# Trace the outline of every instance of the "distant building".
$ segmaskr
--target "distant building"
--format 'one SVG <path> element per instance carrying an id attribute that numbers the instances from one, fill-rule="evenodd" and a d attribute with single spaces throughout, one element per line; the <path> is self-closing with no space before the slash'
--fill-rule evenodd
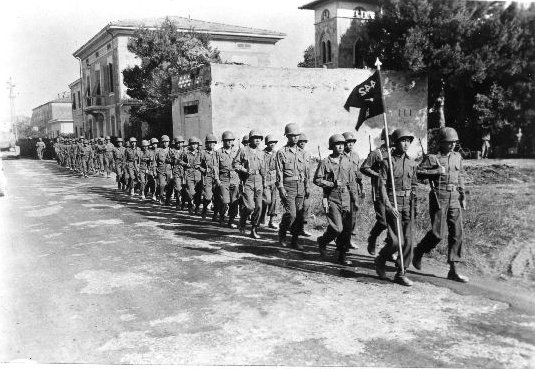
<path id="1" fill-rule="evenodd" d="M 80 81 L 81 103 L 82 119 L 76 121 L 75 131 L 88 137 L 106 136 L 106 135 L 123 137 L 140 133 L 130 123 L 130 108 L 137 103 L 127 95 L 123 80 L 122 72 L 126 67 L 135 65 L 141 62 L 127 50 L 127 42 L 137 28 L 143 25 L 149 28 L 157 28 L 165 18 L 152 18 L 150 19 L 126 20 L 110 23 L 72 54 L 81 62 L 81 77 Z M 200 33 L 208 33 L 211 37 L 211 45 L 219 50 L 223 61 L 260 66 L 269 66 L 272 62 L 272 53 L 277 42 L 286 36 L 282 33 L 259 29 L 208 22 L 179 17 L 169 17 L 183 31 L 192 29 Z"/>
<path id="2" fill-rule="evenodd" d="M 69 87 L 71 91 L 72 109 L 72 114 L 74 130 L 74 133 L 76 137 L 83 135 L 82 127 L 84 126 L 83 122 L 82 97 L 81 79 L 77 79 L 77 80 L 70 84 L 69 83 Z"/>
<path id="3" fill-rule="evenodd" d="M 72 102 L 70 97 L 62 97 L 48 102 L 32 109 L 31 124 L 32 127 L 36 127 L 40 135 L 49 138 L 54 138 L 64 134 L 73 134 Z"/>
<path id="4" fill-rule="evenodd" d="M 184 75 L 173 78 L 173 92 L 176 97 L 173 102 L 173 135 L 196 136 L 203 140 L 206 134 L 214 133 L 219 140 L 223 131 L 230 130 L 239 138 L 254 128 L 259 129 L 265 134 L 274 134 L 279 140 L 279 148 L 286 142 L 283 136 L 284 126 L 290 122 L 298 123 L 309 138 L 308 150 L 317 157 L 318 147 L 324 156 L 328 151 L 327 139 L 335 132 L 354 131 L 358 110 L 353 108 L 349 113 L 342 107 L 353 88 L 370 76 L 371 71 L 362 69 L 282 68 L 255 67 L 238 65 L 213 64 L 202 68 L 196 76 Z M 388 121 L 394 127 L 407 126 L 426 146 L 427 132 L 427 77 L 414 77 L 402 72 L 384 71 L 383 79 Z M 366 121 L 356 134 L 358 140 L 356 149 L 363 158 L 368 154 L 370 137 L 375 148 L 380 145 L 379 135 L 383 125 L 382 115 Z M 411 145 L 411 154 L 416 155 L 420 145 Z"/>
<path id="5" fill-rule="evenodd" d="M 362 28 L 363 24 L 367 21 L 374 18 L 380 10 L 380 0 L 343 1 L 333 0 L 316 0 L 302 6 L 298 9 L 315 10 L 315 58 L 317 67 L 338 68 L 357 68 L 374 67 L 366 64 L 362 51 L 364 34 Z"/>

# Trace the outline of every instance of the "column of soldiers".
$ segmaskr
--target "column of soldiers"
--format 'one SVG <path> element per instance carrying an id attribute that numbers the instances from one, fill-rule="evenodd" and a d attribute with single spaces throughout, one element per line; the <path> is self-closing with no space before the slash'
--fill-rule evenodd
<path id="1" fill-rule="evenodd" d="M 388 135 L 391 146 L 390 153 L 386 144 L 387 133 L 383 130 L 381 137 L 385 144 L 373 151 L 362 161 L 353 149 L 357 141 L 353 133 L 334 134 L 328 140 L 330 155 L 320 161 L 314 173 L 311 172 L 311 155 L 304 149 L 308 140 L 295 123 L 289 123 L 285 128 L 286 144 L 276 152 L 277 139 L 272 135 L 265 136 L 255 128 L 237 144 L 233 132 L 225 131 L 221 136 L 222 147 L 215 151 L 218 140 L 212 133 L 205 137 L 203 150 L 199 138 L 191 137 L 187 141 L 181 136 L 175 137 L 170 147 L 170 138 L 165 135 L 160 139 L 142 140 L 140 149 L 134 136 L 128 140 L 127 147 L 123 147 L 123 140 L 118 138 L 116 147 L 110 142 L 110 138 L 91 140 L 83 139 L 59 139 L 54 146 L 58 163 L 85 177 L 91 173 L 104 175 L 115 169 L 117 188 L 135 197 L 137 189 L 142 200 L 149 198 L 169 206 L 174 198 L 176 208 L 206 218 L 210 204 L 213 212 L 212 221 L 245 234 L 248 223 L 250 238 L 259 239 L 258 229 L 261 225 L 278 230 L 278 241 L 281 246 L 305 250 L 298 237 L 308 235 L 304 229 L 310 206 L 310 187 L 312 183 L 322 188 L 323 193 L 322 204 L 328 223 L 324 233 L 316 239 L 321 258 L 328 258 L 327 244 L 334 242 L 336 246 L 336 261 L 343 266 L 353 265 L 347 256 L 357 229 L 356 215 L 364 197 L 362 175 L 371 178 L 373 203 L 376 221 L 369 234 L 367 252 L 375 257 L 375 272 L 382 278 L 386 278 L 386 262 L 392 262 L 398 267 L 393 281 L 405 286 L 411 286 L 412 282 L 406 275 L 406 269 L 412 264 L 417 271 L 421 269 L 423 256 L 433 250 L 448 232 L 448 261 L 450 268 L 447 278 L 459 282 L 468 282 L 467 278 L 459 274 L 457 266 L 462 257 L 462 210 L 466 207 L 462 168 L 462 157 L 452 150 L 459 137 L 453 128 L 444 128 L 439 132 L 440 153 L 425 155 L 420 164 L 409 157 L 407 151 L 415 137 L 405 128 L 397 129 Z M 419 181 L 428 180 L 431 188 L 429 195 L 431 229 L 417 245 L 413 248 L 414 228 L 416 213 L 416 189 Z M 385 246 L 377 253 L 377 239 L 386 230 Z M 275 223 L 279 201 L 284 210 L 278 227 Z M 264 150 L 259 149 L 262 141 L 266 144 Z"/>

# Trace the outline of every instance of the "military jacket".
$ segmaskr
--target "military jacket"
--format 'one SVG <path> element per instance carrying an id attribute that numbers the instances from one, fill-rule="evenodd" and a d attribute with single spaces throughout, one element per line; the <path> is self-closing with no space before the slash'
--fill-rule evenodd
<path id="1" fill-rule="evenodd" d="M 180 162 L 183 151 L 182 149 L 171 148 L 169 151 L 168 156 L 168 162 L 171 164 L 172 168 L 172 172 L 175 177 L 183 177 L 184 173 L 184 169 Z"/>
<path id="2" fill-rule="evenodd" d="M 276 184 L 276 171 L 277 173 L 276 166 L 276 151 L 268 151 L 264 149 L 264 160 L 266 177 L 265 178 L 265 186 L 270 186 Z"/>
<path id="3" fill-rule="evenodd" d="M 138 147 L 132 148 L 130 147 L 125 149 L 125 162 L 128 164 L 132 164 L 137 165 L 139 161 L 140 150 Z"/>
<path id="4" fill-rule="evenodd" d="M 140 170 L 147 172 L 152 172 L 153 168 L 152 164 L 154 160 L 154 154 L 155 153 L 150 150 L 148 150 L 144 151 L 142 149 L 139 156 Z"/>
<path id="5" fill-rule="evenodd" d="M 104 145 L 105 149 L 104 148 L 106 155 L 111 157 L 115 148 L 115 147 L 111 142 Z"/>
<path id="6" fill-rule="evenodd" d="M 126 149 L 125 147 L 118 147 L 114 148 L 113 156 L 115 161 L 118 163 L 124 163 L 126 159 L 125 155 Z"/>
<path id="7" fill-rule="evenodd" d="M 91 157 L 93 153 L 93 151 L 91 147 L 89 146 L 82 146 L 79 154 L 81 158 L 87 159 Z"/>
<path id="8" fill-rule="evenodd" d="M 348 155 L 343 154 L 336 157 L 330 155 L 319 163 L 314 176 L 313 183 L 323 188 L 324 197 L 330 200 L 348 207 L 351 199 L 356 199 L 356 176 L 354 167 Z"/>
<path id="9" fill-rule="evenodd" d="M 159 148 L 155 150 L 155 158 L 157 171 L 160 173 L 165 173 L 171 170 L 171 167 L 169 155 L 171 149 L 169 147 L 167 148 Z"/>
<path id="10" fill-rule="evenodd" d="M 99 154 L 100 156 L 100 154 L 104 154 L 106 150 L 106 146 L 103 144 L 98 144 L 97 143 L 95 152 Z"/>
<path id="11" fill-rule="evenodd" d="M 417 186 L 417 163 L 406 155 L 405 153 L 399 154 L 393 152 L 391 156 L 392 158 L 392 168 L 396 193 L 399 196 L 409 196 L 411 191 L 414 191 Z M 388 162 L 388 158 L 384 158 L 382 162 L 380 173 L 380 184 L 382 183 L 385 187 L 389 196 L 393 195 L 392 184 Z"/>
<path id="12" fill-rule="evenodd" d="M 215 167 L 217 163 L 216 151 L 214 150 L 209 151 L 204 149 L 201 153 L 201 167 L 204 171 L 204 175 L 210 177 L 215 177 Z"/>
<path id="13" fill-rule="evenodd" d="M 198 149 L 193 152 L 189 147 L 181 154 L 181 163 L 184 167 L 184 174 L 186 179 L 189 180 L 198 181 L 202 180 L 202 174 L 199 169 L 201 164 L 201 153 Z"/>
<path id="14" fill-rule="evenodd" d="M 236 156 L 233 161 L 233 168 L 241 174 L 244 182 L 257 188 L 263 188 L 265 172 L 264 161 L 264 152 L 256 148 L 254 149 L 247 145 L 246 147 L 240 148 Z"/>
<path id="15" fill-rule="evenodd" d="M 216 151 L 216 164 L 214 168 L 215 170 L 215 178 L 220 180 L 223 183 L 238 185 L 239 183 L 239 178 L 237 173 L 233 167 L 233 161 L 236 156 L 238 151 L 233 148 L 227 149 L 221 148 Z"/>
<path id="16" fill-rule="evenodd" d="M 384 145 L 377 149 L 376 149 L 369 153 L 368 157 L 364 160 L 360 168 L 360 172 L 365 175 L 371 178 L 371 182 L 373 191 L 375 191 L 376 198 L 378 199 L 380 195 L 378 192 L 378 181 L 380 174 L 381 168 L 383 161 L 388 155 L 387 149 L 385 145 Z"/>
<path id="17" fill-rule="evenodd" d="M 305 151 L 296 146 L 294 147 L 285 146 L 276 153 L 276 183 L 279 188 L 283 186 L 285 182 L 299 181 L 307 183 L 310 176 Z"/>

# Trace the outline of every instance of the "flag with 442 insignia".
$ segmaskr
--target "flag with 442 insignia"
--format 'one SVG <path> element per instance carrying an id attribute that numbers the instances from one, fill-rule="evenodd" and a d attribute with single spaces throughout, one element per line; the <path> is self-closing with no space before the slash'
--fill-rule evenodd
<path id="1" fill-rule="evenodd" d="M 382 100 L 382 91 L 380 77 L 377 70 L 373 75 L 363 82 L 355 87 L 347 99 L 344 107 L 348 112 L 352 106 L 360 109 L 355 129 L 358 130 L 365 120 L 383 113 L 384 112 L 384 108 Z"/>

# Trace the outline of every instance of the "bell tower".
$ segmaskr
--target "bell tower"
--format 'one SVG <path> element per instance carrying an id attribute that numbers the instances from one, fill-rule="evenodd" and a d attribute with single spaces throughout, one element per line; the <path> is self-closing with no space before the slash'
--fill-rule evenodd
<path id="1" fill-rule="evenodd" d="M 336 68 L 359 68 L 374 67 L 367 64 L 362 55 L 362 41 L 366 36 L 363 29 L 363 24 L 370 19 L 374 19 L 380 8 L 377 0 L 346 1 L 330 0 L 316 0 L 302 6 L 298 9 L 314 10 L 315 38 L 315 58 L 317 67 Z"/>

